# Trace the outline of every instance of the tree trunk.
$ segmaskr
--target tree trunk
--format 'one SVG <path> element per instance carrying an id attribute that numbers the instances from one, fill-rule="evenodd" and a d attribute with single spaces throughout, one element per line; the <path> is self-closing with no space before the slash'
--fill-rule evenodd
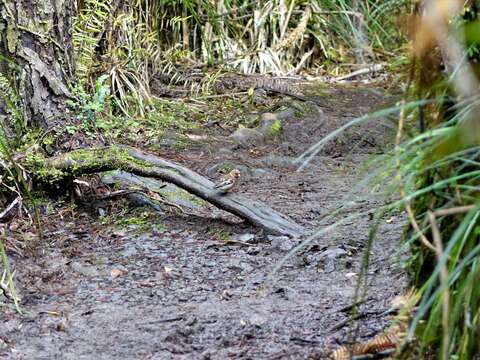
<path id="1" fill-rule="evenodd" d="M 74 74 L 74 66 L 72 40 L 72 18 L 75 14 L 75 0 L 0 0 L 0 75 L 8 79 L 18 101 L 15 105 L 20 113 L 25 125 L 47 128 L 60 124 L 66 119 L 66 111 L 65 101 L 72 97 L 68 86 Z M 0 115 L 4 120 L 6 114 L 11 114 L 6 99 L 0 88 L 0 94 L 4 101 L 0 105 Z"/>

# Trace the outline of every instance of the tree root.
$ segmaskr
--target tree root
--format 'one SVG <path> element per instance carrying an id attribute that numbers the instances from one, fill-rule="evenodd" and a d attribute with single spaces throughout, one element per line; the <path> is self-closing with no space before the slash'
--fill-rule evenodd
<path id="1" fill-rule="evenodd" d="M 150 177 L 172 183 L 212 204 L 245 220 L 263 229 L 268 233 L 298 237 L 305 234 L 305 229 L 290 219 L 268 207 L 263 203 L 232 194 L 221 194 L 213 188 L 214 183 L 206 178 L 187 168 L 153 155 L 144 153 L 132 147 L 120 145 L 101 148 L 76 150 L 53 157 L 37 161 L 35 165 L 41 167 L 42 181 L 49 181 L 112 170 L 123 170 L 139 176 Z"/>

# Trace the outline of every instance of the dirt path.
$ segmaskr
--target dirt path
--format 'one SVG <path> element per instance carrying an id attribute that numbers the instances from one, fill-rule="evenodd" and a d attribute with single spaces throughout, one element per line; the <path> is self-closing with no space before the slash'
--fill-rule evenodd
<path id="1" fill-rule="evenodd" d="M 405 278 L 394 255 L 404 220 L 390 215 L 381 227 L 380 236 L 373 246 L 371 266 L 368 271 L 369 289 L 366 301 L 360 308 L 362 318 L 352 323 L 346 322 L 371 221 L 367 215 L 343 225 L 322 237 L 308 250 L 291 259 L 268 281 L 267 275 L 298 241 L 285 238 L 265 236 L 256 229 L 240 222 L 171 213 L 155 216 L 142 212 L 144 223 L 106 224 L 79 208 L 74 216 L 52 210 L 45 245 L 36 261 L 11 253 L 25 314 L 21 316 L 5 306 L 0 315 L 0 358 L 31 359 L 324 359 L 335 346 L 347 343 L 354 332 L 359 340 L 371 338 L 388 324 L 387 310 L 393 297 L 405 288 Z M 382 93 L 374 89 L 331 90 L 322 125 L 318 116 L 288 121 L 281 137 L 256 148 L 234 149 L 217 132 L 216 141 L 171 155 L 205 174 L 210 174 L 222 164 L 240 167 L 245 178 L 236 191 L 265 202 L 274 208 L 313 228 L 321 223 L 325 216 L 345 204 L 344 195 L 349 194 L 358 182 L 362 164 L 380 151 L 389 129 L 378 125 L 350 131 L 328 147 L 302 172 L 296 172 L 289 162 L 322 136 L 354 117 L 368 112 L 383 102 Z M 375 207 L 375 201 L 366 199 L 366 191 L 355 191 L 348 204 L 357 211 Z M 235 239 L 249 244 L 228 243 L 227 239 Z"/>

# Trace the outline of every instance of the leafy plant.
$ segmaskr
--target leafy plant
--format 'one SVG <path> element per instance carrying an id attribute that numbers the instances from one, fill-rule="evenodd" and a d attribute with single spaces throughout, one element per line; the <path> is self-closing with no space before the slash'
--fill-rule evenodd
<path id="1" fill-rule="evenodd" d="M 108 109 L 108 103 L 110 91 L 109 86 L 105 84 L 108 75 L 102 75 L 95 81 L 95 92 L 91 95 L 84 90 L 82 86 L 76 86 L 75 91 L 76 99 L 67 102 L 70 107 L 81 121 L 81 127 L 85 134 L 88 135 L 93 136 L 98 123 L 101 113 Z M 78 132 L 80 127 L 74 124 L 70 124 L 65 127 L 68 134 L 73 135 Z"/>

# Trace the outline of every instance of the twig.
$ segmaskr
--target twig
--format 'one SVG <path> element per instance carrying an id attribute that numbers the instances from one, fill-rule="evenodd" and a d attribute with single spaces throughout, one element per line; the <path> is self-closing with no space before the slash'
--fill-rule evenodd
<path id="1" fill-rule="evenodd" d="M 0 291 L 1 289 L 4 295 L 7 299 L 12 300 L 14 299 L 8 287 L 8 285 L 5 281 L 6 273 L 6 271 L 4 271 L 2 277 L 2 278 L 0 281 Z"/>
<path id="2" fill-rule="evenodd" d="M 445 263 L 441 264 L 439 276 L 442 287 L 444 290 L 442 298 L 442 316 L 443 338 L 442 344 L 443 348 L 443 355 L 442 360 L 448 360 L 449 337 L 449 321 L 450 295 L 448 287 L 448 272 L 447 267 Z M 427 214 L 430 224 L 433 238 L 436 249 L 436 254 L 438 263 L 440 264 L 442 260 L 443 256 L 443 247 L 442 243 L 441 236 L 435 216 L 433 212 L 429 211 L 428 210 Z"/>
<path id="3" fill-rule="evenodd" d="M 361 312 L 359 313 L 358 313 L 349 317 L 349 318 L 342 321 L 331 327 L 328 331 L 331 332 L 339 330 L 352 321 L 354 321 L 363 318 L 370 313 L 365 312 Z"/>
<path id="4" fill-rule="evenodd" d="M 186 215 L 197 215 L 195 214 L 187 211 L 182 207 L 179 205 L 169 201 L 163 198 L 159 195 L 152 198 L 154 200 L 169 206 L 176 208 L 182 213 Z"/>
<path id="5" fill-rule="evenodd" d="M 155 192 L 151 191 L 144 192 L 139 190 L 118 190 L 109 193 L 100 197 L 102 200 L 116 197 L 124 195 L 134 194 L 139 194 L 147 197 L 153 200 L 164 204 L 178 209 L 182 213 L 188 215 L 197 215 L 187 211 L 182 207 L 180 205 L 176 204 L 164 199 L 161 195 Z M 153 195 L 149 193 L 155 193 Z"/>
<path id="6" fill-rule="evenodd" d="M 5 238 L 5 232 L 3 228 L 0 233 L 0 259 L 4 269 L 0 282 L 1 285 L 0 288 L 7 298 L 13 301 L 17 311 L 22 314 L 22 312 L 19 305 L 20 299 L 16 291 L 15 286 L 13 282 L 13 279 L 15 272 L 11 273 L 9 265 L 8 260 L 6 256 L 6 251 L 3 242 Z"/>
<path id="7" fill-rule="evenodd" d="M 134 193 L 139 193 L 144 194 L 143 192 L 136 190 L 116 190 L 118 191 L 113 191 L 99 197 L 101 200 L 105 200 L 120 196 L 127 195 Z"/>
<path id="8" fill-rule="evenodd" d="M 9 214 L 14 207 L 19 204 L 21 200 L 20 196 L 17 196 L 7 207 L 7 208 L 0 213 L 0 221 Z"/>
<path id="9" fill-rule="evenodd" d="M 351 73 L 334 79 L 336 81 L 338 81 L 347 80 L 355 77 L 364 75 L 381 71 L 386 66 L 382 64 L 375 64 L 366 68 L 360 69 Z"/>
<path id="10" fill-rule="evenodd" d="M 348 312 L 354 308 L 359 307 L 357 306 L 361 305 L 366 302 L 367 299 L 362 299 L 364 300 L 360 300 L 345 306 L 335 311 L 336 312 Z"/>

